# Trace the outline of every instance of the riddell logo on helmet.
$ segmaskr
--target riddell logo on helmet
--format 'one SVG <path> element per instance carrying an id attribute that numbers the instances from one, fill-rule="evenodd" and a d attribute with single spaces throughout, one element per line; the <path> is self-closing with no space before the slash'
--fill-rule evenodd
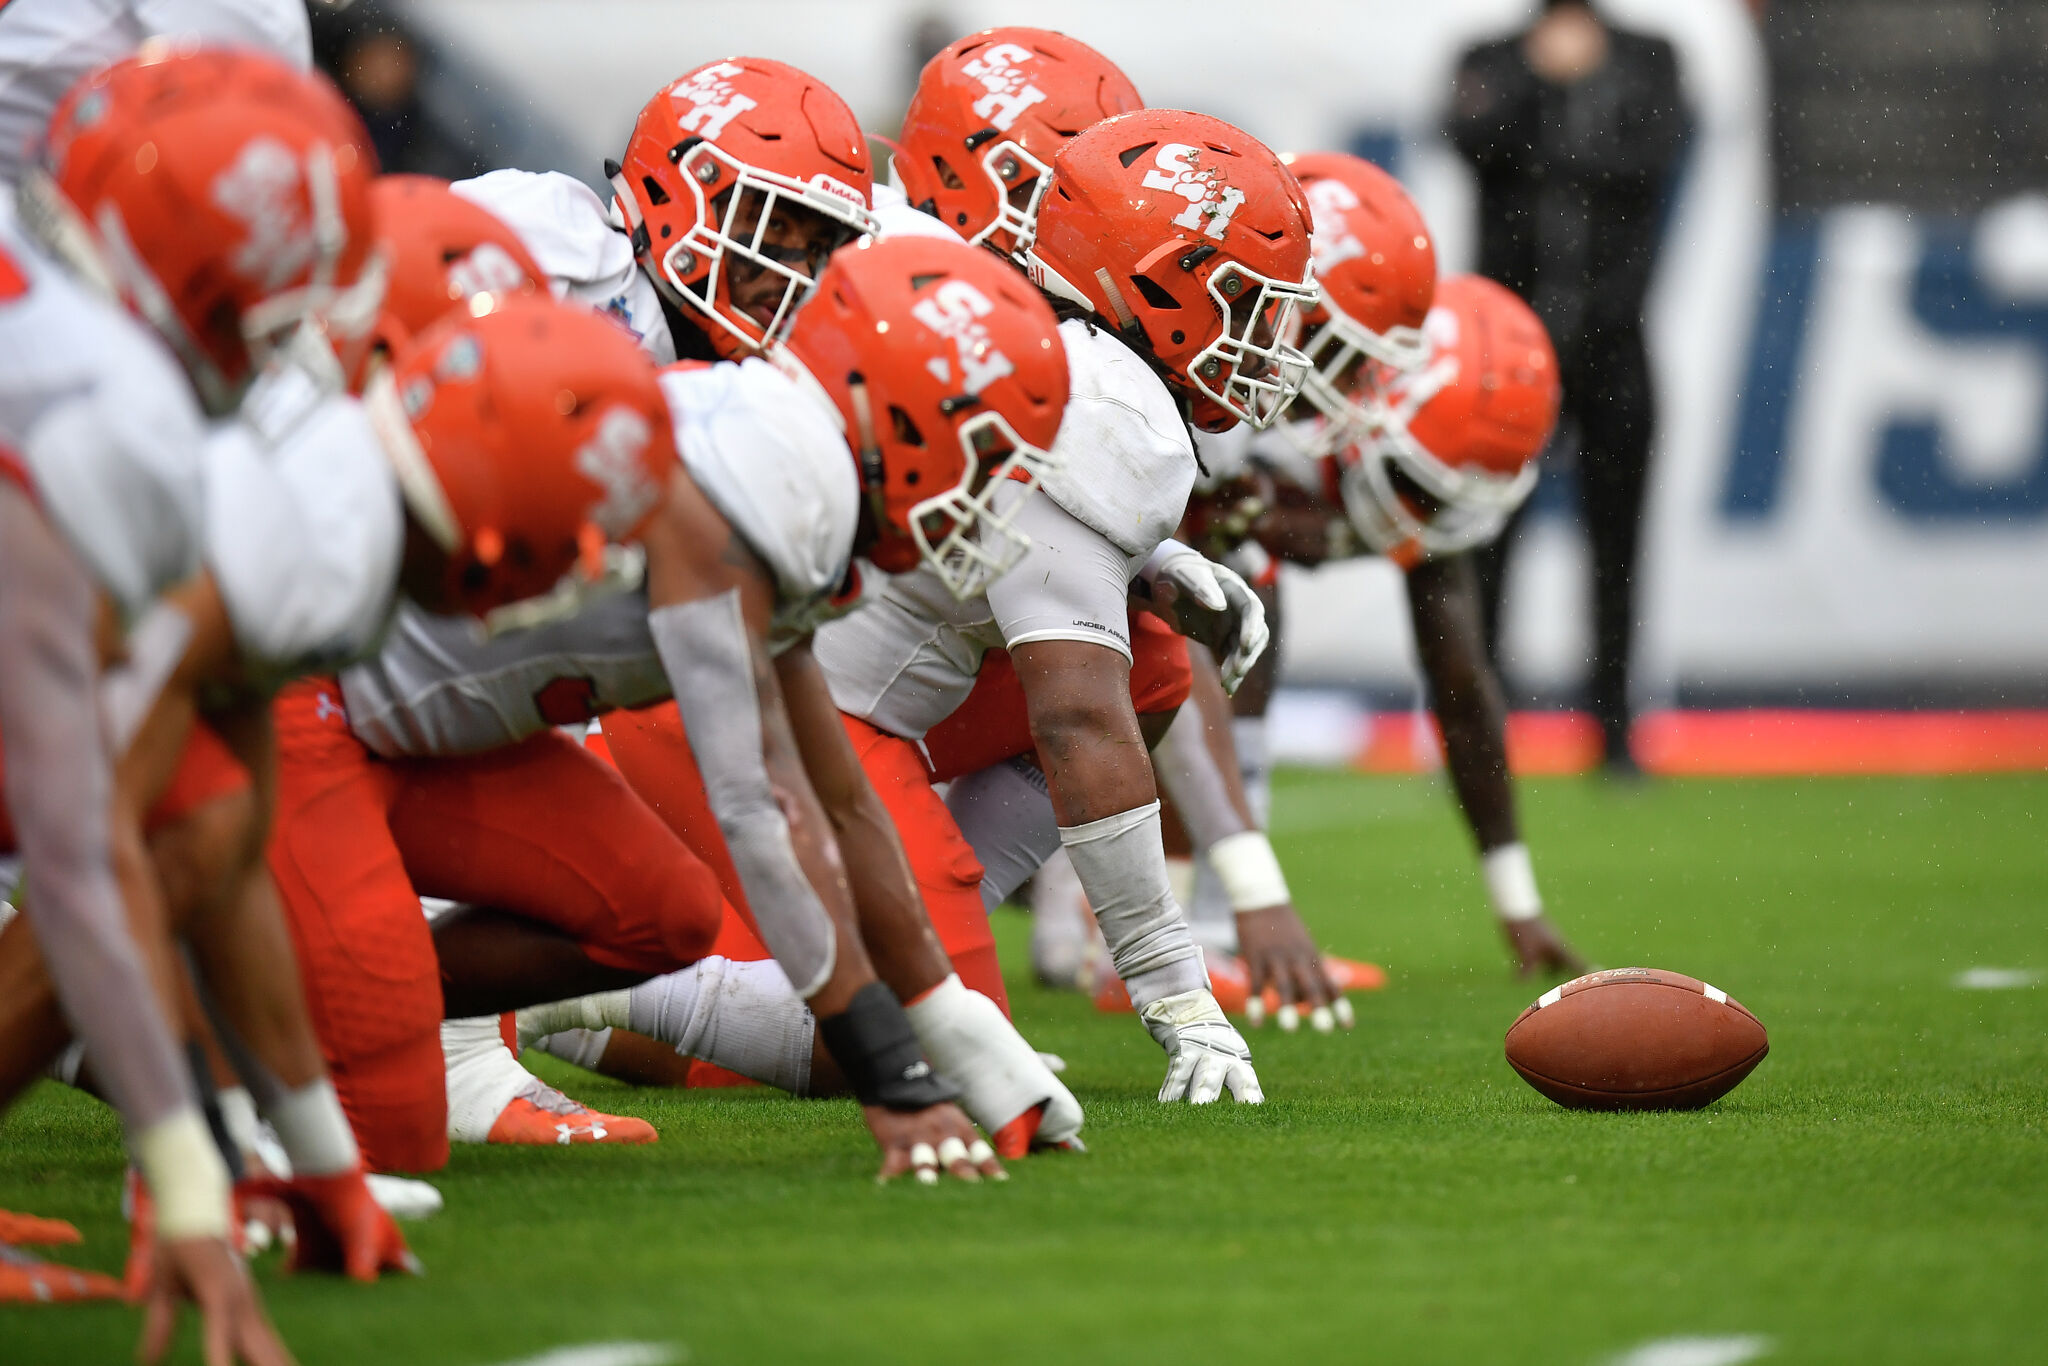
<path id="1" fill-rule="evenodd" d="M 604 490 L 604 497 L 590 508 L 589 519 L 612 540 L 621 540 L 631 533 L 660 499 L 660 489 L 644 470 L 642 457 L 652 433 L 646 419 L 629 408 L 614 407 L 603 416 L 593 437 L 576 453 L 576 470 Z"/>
<path id="2" fill-rule="evenodd" d="M 215 182 L 211 196 L 217 206 L 247 227 L 247 238 L 231 255 L 232 267 L 244 276 L 258 281 L 265 290 L 274 292 L 310 266 L 318 250 L 312 227 L 299 198 L 303 170 L 289 148 L 275 138 L 257 137 L 248 142 L 234 162 Z"/>
<path id="3" fill-rule="evenodd" d="M 679 81 L 668 90 L 669 97 L 677 103 L 692 106 L 678 116 L 678 123 L 684 129 L 714 143 L 720 139 L 731 121 L 740 114 L 757 107 L 757 101 L 732 89 L 730 79 L 745 73 L 742 67 L 722 61 L 702 69 Z"/>
<path id="4" fill-rule="evenodd" d="M 1186 208 L 1171 221 L 1176 225 L 1191 230 L 1198 230 L 1211 239 L 1223 241 L 1234 213 L 1244 201 L 1245 193 L 1226 183 L 1221 167 L 1201 167 L 1201 149 L 1181 143 L 1164 143 L 1154 152 L 1155 169 L 1147 171 L 1141 183 L 1148 188 L 1170 192 L 1188 201 Z"/>
<path id="5" fill-rule="evenodd" d="M 981 292 L 963 280 L 948 280 L 911 308 L 914 318 L 931 331 L 952 341 L 956 349 L 964 392 L 978 396 L 988 385 L 1014 372 L 1014 366 L 1002 352 L 997 350 L 980 320 L 993 312 L 993 305 Z M 934 358 L 927 366 L 942 385 L 952 382 L 949 370 L 943 358 Z"/>
<path id="6" fill-rule="evenodd" d="M 845 200 L 864 211 L 870 208 L 869 201 L 860 191 L 824 172 L 818 172 L 811 177 L 807 184 L 809 188 L 823 191 Z"/>
<path id="7" fill-rule="evenodd" d="M 966 63 L 962 69 L 965 75 L 980 82 L 988 92 L 971 105 L 975 115 L 987 119 L 999 132 L 1008 132 L 1026 109 L 1048 98 L 1016 67 L 1032 60 L 1035 55 L 1028 49 L 1012 43 L 999 43 L 988 48 Z"/>
<path id="8" fill-rule="evenodd" d="M 1345 261 L 1365 256 L 1365 247 L 1349 225 L 1347 212 L 1361 206 L 1357 194 L 1340 180 L 1319 178 L 1304 185 L 1304 193 L 1311 207 L 1313 228 L 1311 246 L 1314 270 L 1319 274 Z"/>

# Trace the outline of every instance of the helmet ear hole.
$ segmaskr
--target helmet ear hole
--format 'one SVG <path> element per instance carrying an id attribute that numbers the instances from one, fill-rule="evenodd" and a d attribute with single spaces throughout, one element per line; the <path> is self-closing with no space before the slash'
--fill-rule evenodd
<path id="1" fill-rule="evenodd" d="M 965 183 L 957 172 L 944 157 L 934 154 L 931 159 L 936 173 L 943 187 L 948 190 L 957 191 L 965 189 Z"/>
<path id="2" fill-rule="evenodd" d="M 670 202 L 670 197 L 658 180 L 651 175 L 643 175 L 642 184 L 650 203 L 657 206 L 665 205 Z"/>
<path id="3" fill-rule="evenodd" d="M 1134 275 L 1129 278 L 1148 305 L 1156 309 L 1167 310 L 1178 310 L 1181 304 L 1171 293 L 1147 276 L 1143 275 Z"/>
<path id="4" fill-rule="evenodd" d="M 902 407 L 891 404 L 889 410 L 893 431 L 897 440 L 905 444 L 922 448 L 925 444 L 921 432 L 909 414 Z M 915 483 L 916 471 L 910 471 L 910 481 Z"/>

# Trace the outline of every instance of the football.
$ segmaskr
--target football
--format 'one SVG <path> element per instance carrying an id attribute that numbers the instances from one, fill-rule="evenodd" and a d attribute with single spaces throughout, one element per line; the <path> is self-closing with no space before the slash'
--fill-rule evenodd
<path id="1" fill-rule="evenodd" d="M 1549 990 L 1523 1012 L 1505 1034 L 1507 1063 L 1537 1091 L 1569 1109 L 1699 1109 L 1733 1090 L 1769 1053 L 1765 1029 L 1752 1013 L 1719 989 L 1676 972 L 1634 967 L 1595 972 Z"/>

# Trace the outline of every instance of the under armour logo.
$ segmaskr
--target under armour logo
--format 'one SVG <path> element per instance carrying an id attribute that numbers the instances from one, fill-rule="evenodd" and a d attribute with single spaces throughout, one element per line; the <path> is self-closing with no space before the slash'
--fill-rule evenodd
<path id="1" fill-rule="evenodd" d="M 316 719 L 321 721 L 338 720 L 345 724 L 347 719 L 346 710 L 324 689 L 317 694 L 316 705 Z"/>
<path id="2" fill-rule="evenodd" d="M 932 1069 L 929 1063 L 921 1059 L 903 1069 L 901 1079 L 905 1081 L 916 1081 L 921 1080 L 931 1075 Z"/>

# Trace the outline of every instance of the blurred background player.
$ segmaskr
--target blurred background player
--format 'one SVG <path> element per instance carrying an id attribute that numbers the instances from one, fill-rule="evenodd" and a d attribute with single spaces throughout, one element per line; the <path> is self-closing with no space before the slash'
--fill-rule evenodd
<path id="1" fill-rule="evenodd" d="M 7 1098 L 64 1042 L 66 1015 L 83 1029 L 99 1076 L 127 1112 L 154 1212 L 137 1227 L 157 1234 L 145 1351 L 162 1351 L 174 1294 L 197 1297 L 220 1339 L 254 1358 L 283 1357 L 227 1250 L 225 1170 L 188 1102 L 189 1081 L 175 1051 L 138 1071 L 134 1061 L 170 1042 L 152 1007 L 178 999 L 158 886 L 133 824 L 169 783 L 191 727 L 190 701 L 170 700 L 182 683 L 157 673 L 117 706 L 109 726 L 116 749 L 144 734 L 115 770 L 112 829 L 98 819 L 108 770 L 96 709 L 100 661 L 121 654 L 120 631 L 177 581 L 220 561 L 219 495 L 261 491 L 235 481 L 201 415 L 235 411 L 258 365 L 284 350 L 313 355 L 325 335 L 346 336 L 351 307 L 377 291 L 360 188 L 372 170 L 353 117 L 325 85 L 264 57 L 203 53 L 124 63 L 92 77 L 60 107 L 42 164 L 27 180 L 19 229 L 9 217 L 8 321 L 19 331 L 6 369 L 9 467 L 43 513 L 21 518 L 9 552 L 41 554 L 36 569 L 4 576 L 10 625 L 57 641 L 60 552 L 37 528 L 56 527 L 103 593 L 96 644 L 82 657 L 51 648 L 39 657 L 77 671 L 58 693 L 35 687 L 38 651 L 11 646 L 3 653 L 30 677 L 6 688 L 10 806 L 27 856 L 29 916 L 7 934 Z M 309 1194 L 340 1223 L 305 1227 L 309 1254 L 324 1231 L 371 1242 L 371 1265 L 404 1247 L 364 1193 L 360 1170 L 316 1063 L 307 1075 L 281 1078 L 271 1094 L 281 1126 L 306 1141 Z M 194 935 L 228 1008 L 251 1005 L 265 990 L 220 936 Z M 117 872 L 156 979 L 154 990 L 118 981 L 126 957 L 110 875 Z M 135 638 L 131 669 L 171 671 L 198 628 L 190 620 Z M 261 164 L 268 218 L 237 192 Z M 53 818 L 71 828 L 54 846 L 41 826 Z M 78 958 L 79 936 L 97 926 L 98 947 Z M 70 610 L 91 627 L 90 596 Z M 192 236 L 153 230 L 163 221 L 181 223 Z M 117 303 L 141 317 L 154 337 L 114 309 Z M 382 462 L 363 426 L 365 458 Z"/>
<path id="2" fill-rule="evenodd" d="M 1562 366 L 1565 428 L 1574 444 L 1580 512 L 1592 553 L 1594 651 L 1589 693 L 1609 770 L 1631 774 L 1629 670 L 1635 623 L 1636 558 L 1655 427 L 1654 389 L 1643 334 L 1643 311 L 1673 176 L 1690 126 L 1670 42 L 1613 26 L 1586 0 L 1544 0 L 1542 14 L 1524 33 L 1471 48 L 1460 62 L 1446 131 L 1479 178 L 1479 273 L 1504 284 L 1533 306 L 1554 341 Z M 1477 555 L 1489 655 L 1498 663 L 1504 571 L 1521 519 L 1512 517 L 1502 535 Z"/>
<path id="3" fill-rule="evenodd" d="M 1486 543 L 1527 496 L 1559 402 L 1556 366 L 1540 321 L 1501 286 L 1465 275 L 1441 281 L 1424 328 L 1394 339 L 1421 360 L 1361 381 L 1377 385 L 1369 427 L 1349 426 L 1356 414 L 1336 405 L 1335 431 L 1351 436 L 1339 448 L 1302 462 L 1319 437 L 1314 428 L 1279 434 L 1246 452 L 1253 478 L 1208 500 L 1203 512 L 1218 540 L 1249 537 L 1254 552 L 1306 565 L 1361 552 L 1384 555 L 1403 568 L 1414 634 L 1457 798 L 1479 849 L 1482 878 L 1520 972 L 1569 975 L 1584 966 L 1545 917 L 1528 849 L 1520 838 L 1506 753 L 1504 696 L 1484 652 L 1471 550 Z M 1263 696 L 1240 697 L 1239 758 L 1257 782 L 1262 737 L 1243 721 L 1263 715 Z"/>

